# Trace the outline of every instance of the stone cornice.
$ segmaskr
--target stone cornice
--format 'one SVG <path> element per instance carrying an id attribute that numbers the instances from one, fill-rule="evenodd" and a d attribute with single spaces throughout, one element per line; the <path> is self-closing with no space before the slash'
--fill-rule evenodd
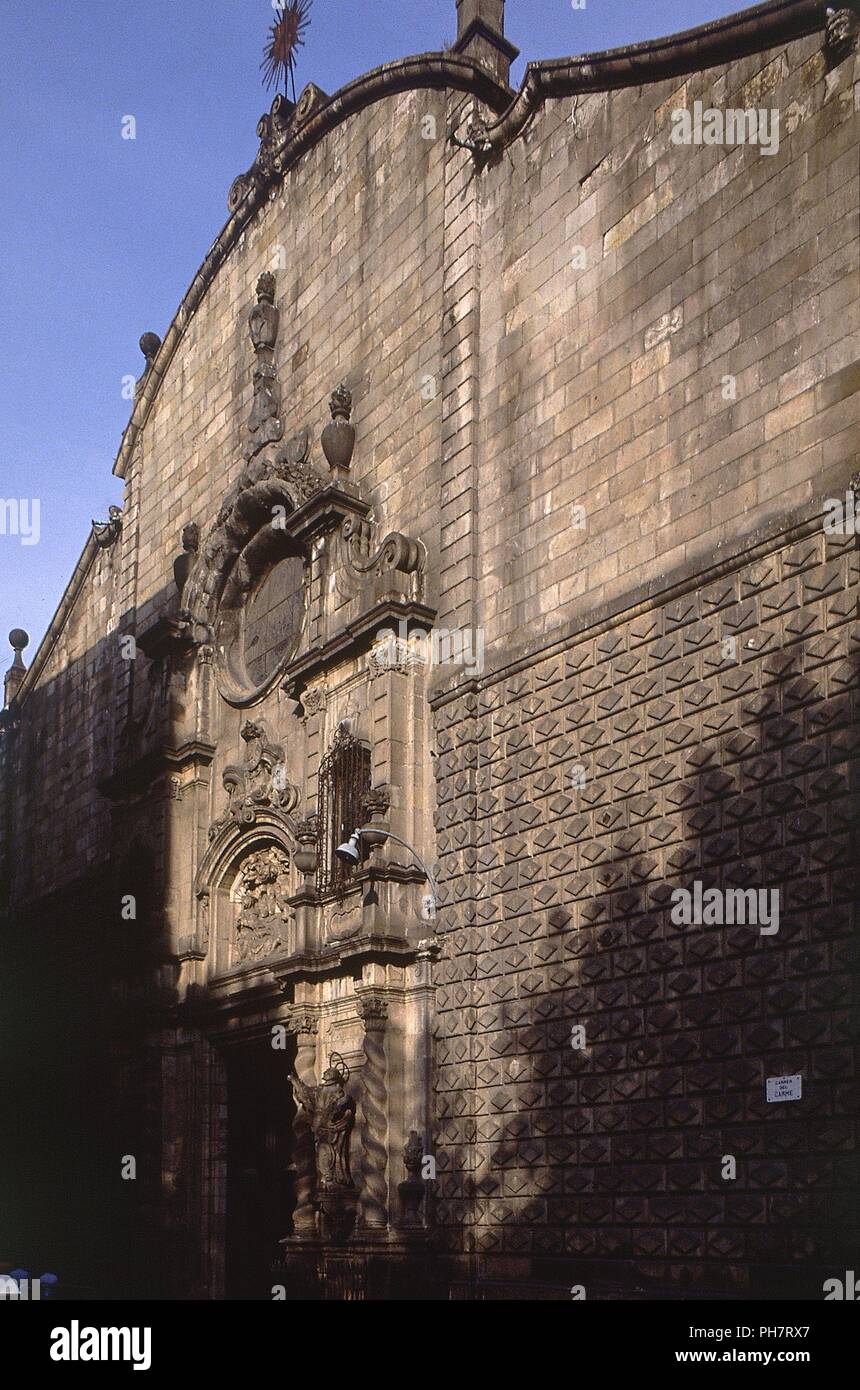
<path id="1" fill-rule="evenodd" d="M 190 763 L 195 763 L 199 766 L 207 767 L 213 762 L 215 746 L 201 740 L 191 740 L 178 747 L 162 746 L 153 750 L 132 762 L 117 767 L 115 771 L 97 782 L 98 789 L 108 800 L 117 801 L 136 796 L 159 778 L 178 773 Z"/>
<path id="2" fill-rule="evenodd" d="M 582 641 L 598 636 L 645 613 L 656 610 L 693 591 L 703 589 L 748 565 L 764 559 L 778 550 L 822 533 L 825 516 L 818 501 L 789 516 L 781 514 L 735 540 L 710 562 L 695 554 L 672 576 L 659 575 L 648 581 L 631 580 L 631 586 L 623 594 L 590 609 L 588 620 L 561 624 L 543 639 L 523 641 L 481 676 L 457 676 L 430 689 L 427 700 L 431 708 L 437 710 L 466 695 L 474 695 L 571 648 Z"/>
<path id="3" fill-rule="evenodd" d="M 647 84 L 701 71 L 751 55 L 824 29 L 826 10 L 840 0 L 768 0 L 764 4 L 678 34 L 614 49 L 567 58 L 540 61 L 528 64 L 518 96 L 498 121 L 486 127 L 479 151 L 486 156 L 501 151 L 520 135 L 536 110 L 548 100 Z"/>

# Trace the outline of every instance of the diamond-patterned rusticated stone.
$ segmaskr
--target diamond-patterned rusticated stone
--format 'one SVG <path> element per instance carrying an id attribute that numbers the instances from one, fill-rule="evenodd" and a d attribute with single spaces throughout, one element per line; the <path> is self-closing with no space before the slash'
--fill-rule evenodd
<path id="1" fill-rule="evenodd" d="M 439 967 L 436 1150 L 439 1170 L 452 1185 L 437 1213 L 442 1248 L 475 1227 L 479 1250 L 639 1260 L 653 1278 L 690 1260 L 701 1277 L 706 1265 L 801 1257 L 811 1239 L 825 1262 L 839 1251 L 840 1162 L 853 1150 L 856 1104 L 850 1008 L 856 892 L 850 864 L 858 820 L 856 800 L 857 580 L 853 546 L 827 545 L 816 535 L 587 639 L 515 676 L 440 709 L 437 777 L 440 896 L 458 907 L 440 909 L 436 930 L 455 947 Z M 746 922 L 689 925 L 671 921 L 674 889 L 706 886 L 779 893 L 779 931 L 767 936 Z M 765 1101 L 765 1077 L 796 1072 L 803 1076 L 802 1102 L 774 1107 Z M 723 1154 L 740 1160 L 731 1192 L 720 1174 Z"/>

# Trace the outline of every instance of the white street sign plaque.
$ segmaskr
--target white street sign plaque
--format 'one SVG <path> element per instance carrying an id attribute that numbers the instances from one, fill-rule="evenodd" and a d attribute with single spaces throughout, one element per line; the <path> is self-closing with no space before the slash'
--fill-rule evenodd
<path id="1" fill-rule="evenodd" d="M 766 1102 L 779 1102 L 797 1100 L 801 1099 L 802 1079 L 801 1074 L 766 1078 Z"/>

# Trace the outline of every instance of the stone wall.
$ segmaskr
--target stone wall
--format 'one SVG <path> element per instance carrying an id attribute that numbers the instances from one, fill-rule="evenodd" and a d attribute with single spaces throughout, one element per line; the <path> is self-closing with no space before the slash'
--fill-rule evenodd
<path id="1" fill-rule="evenodd" d="M 524 1276 L 567 1256 L 571 1280 L 633 1287 L 763 1288 L 757 1266 L 805 1261 L 803 1295 L 816 1293 L 810 1265 L 837 1267 L 856 1242 L 852 996 L 856 887 L 856 699 L 858 562 L 854 537 L 829 540 L 812 530 L 792 544 L 760 551 L 661 602 L 646 603 L 548 650 L 438 708 L 439 844 L 447 902 L 438 1007 L 439 1220 L 453 1249 L 477 1249 L 489 1277 Z M 763 936 L 752 925 L 673 926 L 671 891 L 699 880 L 705 888 L 776 888 L 780 898 L 779 931 Z M 801 1073 L 803 1105 L 765 1103 L 766 1077 Z M 736 1180 L 722 1178 L 724 1154 L 737 1158 Z M 572 1047 L 573 1028 L 582 1025 L 586 1045 Z"/>
<path id="2" fill-rule="evenodd" d="M 689 79 L 547 104 L 475 194 L 480 228 L 480 484 L 472 527 L 479 579 L 475 611 L 491 672 L 458 697 L 454 681 L 437 696 L 438 843 L 446 888 L 444 984 L 439 994 L 440 1220 L 452 1250 L 478 1251 L 485 1277 L 582 1278 L 587 1286 L 764 1289 L 806 1262 L 795 1288 L 815 1297 L 817 1268 L 840 1264 L 856 1239 L 849 1193 L 856 1180 L 851 1000 L 854 883 L 857 557 L 855 538 L 822 535 L 822 500 L 845 495 L 858 446 L 858 59 L 828 69 L 816 37 Z M 779 934 L 759 937 L 749 926 L 683 928 L 671 924 L 671 890 L 699 879 L 705 887 L 775 887 L 782 905 Z M 699 100 L 706 107 L 762 105 L 781 113 L 780 152 L 672 144 L 670 112 Z M 803 1108 L 765 1103 L 766 1076 L 802 1073 Z M 737 1179 L 720 1177 L 725 1154 L 737 1157 Z M 571 1048 L 574 1026 L 585 1027 L 586 1049 Z"/>
<path id="3" fill-rule="evenodd" d="M 346 96 L 327 127 L 223 234 L 223 261 L 196 279 L 144 381 L 116 468 L 127 481 L 121 533 L 102 550 L 92 539 L 5 725 L 1 772 L 12 905 L 3 976 L 20 1012 L 37 995 L 41 952 L 53 1000 L 98 958 L 64 1025 L 82 1044 L 65 1058 L 70 1094 L 95 1073 L 122 1091 L 114 1146 L 131 1145 L 147 1171 L 130 1222 L 155 1284 L 171 1270 L 176 1292 L 224 1292 L 224 1043 L 245 1028 L 258 1039 L 299 1004 L 306 1075 L 320 1074 L 329 1046 L 348 1052 L 360 1088 L 365 1034 L 354 984 L 381 992 L 374 1141 L 392 1222 L 409 1110 L 430 1074 L 426 1027 L 436 969 L 435 1223 L 450 1280 L 582 1282 L 590 1289 L 766 1289 L 794 1266 L 807 1297 L 857 1248 L 848 1210 L 854 1108 L 849 1005 L 856 841 L 856 540 L 823 533 L 823 500 L 846 493 L 857 446 L 859 57 L 829 58 L 807 23 L 804 38 L 698 73 L 617 89 L 540 101 L 518 135 L 481 145 L 480 125 L 503 111 L 510 93 L 461 57 L 409 60 L 363 108 Z M 421 600 L 444 627 L 482 639 L 478 670 L 380 669 L 357 637 L 304 689 L 274 682 L 253 709 L 283 752 L 297 817 L 314 807 L 317 769 L 340 719 L 352 717 L 390 800 L 391 825 L 440 869 L 439 963 L 418 910 L 423 885 L 409 858 L 380 859 L 382 894 L 344 910 L 343 941 L 361 920 L 399 935 L 392 960 L 276 977 L 263 968 L 216 983 L 208 933 L 207 834 L 225 810 L 224 768 L 240 758 L 247 707 L 218 696 L 210 634 L 125 658 L 120 641 L 178 617 L 172 570 L 183 526 L 197 521 L 205 541 L 239 473 L 254 389 L 247 321 L 259 275 L 275 271 L 283 438 L 309 430 L 312 468 L 326 470 L 318 440 L 333 387 L 346 381 L 358 434 L 351 473 L 377 540 L 390 531 L 422 544 Z M 779 892 L 779 932 L 673 924 L 671 892 L 692 884 Z M 778 109 L 780 149 L 672 144 L 672 110 L 693 105 Z M 359 617 L 372 585 L 349 587 L 330 525 L 313 538 L 315 632 L 304 632 L 305 649 Z M 212 896 L 230 963 L 230 881 L 226 848 Z M 802 1105 L 767 1105 L 766 1077 L 801 1073 Z M 128 891 L 147 905 L 134 932 L 118 913 Z M 84 1015 L 98 998 L 113 1001 L 89 1035 Z M 326 916 L 305 896 L 307 923 Z"/>
<path id="4" fill-rule="evenodd" d="M 659 587 L 738 549 L 743 538 L 810 513 L 825 497 L 841 494 L 855 466 L 858 408 L 858 144 L 860 69 L 856 55 L 828 71 L 820 38 L 816 36 L 687 78 L 548 103 L 480 185 L 481 252 L 480 483 L 474 527 L 481 560 L 480 615 L 489 652 L 528 646 L 531 635 L 589 621 L 596 604 L 634 600 L 644 586 Z M 780 111 L 779 152 L 770 156 L 751 146 L 672 144 L 672 110 L 758 107 Z"/>

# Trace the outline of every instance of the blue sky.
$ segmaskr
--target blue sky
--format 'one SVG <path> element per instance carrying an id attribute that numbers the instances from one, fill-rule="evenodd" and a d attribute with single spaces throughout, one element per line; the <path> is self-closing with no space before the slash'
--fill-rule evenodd
<path id="1" fill-rule="evenodd" d="M 131 403 L 123 397 L 123 380 L 143 369 L 137 341 L 146 329 L 163 335 L 200 262 L 226 219 L 226 194 L 233 177 L 250 165 L 256 152 L 255 122 L 271 102 L 260 81 L 259 64 L 273 9 L 268 0 L 1 0 L 0 27 L 4 71 L 0 95 L 0 158 L 4 187 L 0 247 L 0 498 L 40 499 L 40 543 L 22 546 L 19 537 L 0 534 L 0 670 L 12 662 L 5 636 L 13 625 L 29 630 L 31 657 L 57 605 L 95 517 L 106 518 L 109 504 L 122 502 L 122 486 L 111 471 Z M 456 36 L 456 0 L 314 0 L 313 22 L 299 60 L 298 87 L 311 79 L 329 93 L 384 61 L 441 47 Z M 727 0 L 587 0 L 585 9 L 573 9 L 570 0 L 507 0 L 507 34 L 522 51 L 512 78 L 517 86 L 526 60 L 592 51 L 687 29 L 744 7 Z M 122 117 L 135 116 L 137 139 L 121 139 Z"/>

